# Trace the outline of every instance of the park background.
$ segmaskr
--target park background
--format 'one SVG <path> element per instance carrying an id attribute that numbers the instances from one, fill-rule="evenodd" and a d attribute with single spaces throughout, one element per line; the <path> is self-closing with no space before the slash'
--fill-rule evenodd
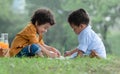
<path id="1" fill-rule="evenodd" d="M 90 24 L 97 34 L 101 35 L 101 36 L 106 47 L 107 54 L 108 53 L 116 55 L 120 55 L 120 51 L 119 53 L 120 47 L 119 48 L 120 40 L 120 32 L 119 34 L 120 28 L 120 4 L 120 0 L 0 0 L 0 33 L 8 33 L 9 35 L 9 43 L 11 46 L 11 43 L 16 34 L 26 26 L 28 22 L 30 22 L 31 17 L 34 11 L 39 8 L 44 7 L 48 8 L 52 10 L 55 16 L 56 21 L 56 25 L 51 28 L 44 36 L 44 40 L 46 44 L 53 46 L 60 50 L 62 54 L 65 50 L 70 50 L 74 48 L 78 45 L 77 37 L 72 30 L 67 21 L 68 15 L 73 11 L 80 8 L 84 8 L 88 13 L 90 17 Z"/>
<path id="2" fill-rule="evenodd" d="M 59 49 L 61 52 L 62 53 L 67 50 L 70 50 L 74 48 L 78 45 L 77 37 L 72 30 L 69 25 L 67 21 L 68 15 L 73 11 L 80 8 L 84 8 L 88 13 L 90 17 L 91 22 L 90 23 L 95 31 L 96 33 L 100 34 L 106 47 L 106 51 L 111 54 L 118 55 L 120 54 L 119 49 L 120 51 L 119 43 L 120 45 L 120 32 L 119 34 L 120 28 L 120 4 L 120 0 L 68 0 L 33 0 L 0 0 L 0 33 L 8 33 L 9 35 L 9 43 L 11 44 L 12 41 L 16 34 L 26 26 L 28 22 L 30 22 L 31 17 L 34 11 L 39 8 L 44 7 L 48 8 L 52 10 L 55 16 L 56 21 L 56 25 L 51 28 L 44 36 L 44 40 L 46 44 L 53 46 Z"/>
<path id="3" fill-rule="evenodd" d="M 0 0 L 0 33 L 8 33 L 9 35 L 9 43 L 11 46 L 11 43 L 16 34 L 24 28 L 30 20 L 33 13 L 37 8 L 45 7 L 51 9 L 54 13 L 56 21 L 56 25 L 53 26 L 44 36 L 44 40 L 46 44 L 53 46 L 60 50 L 60 51 L 63 55 L 64 51 L 70 50 L 74 48 L 78 45 L 77 35 L 75 35 L 68 23 L 67 20 L 69 14 L 73 11 L 80 8 L 84 8 L 88 13 L 90 17 L 91 21 L 90 24 L 95 31 L 97 33 L 100 35 L 105 45 L 107 53 L 107 58 L 106 60 L 102 59 L 95 59 L 97 58 L 92 59 L 87 57 L 85 58 L 79 58 L 79 57 L 73 60 L 69 59 L 60 60 L 47 58 L 14 58 L 16 57 L 10 58 L 0 58 L 0 74 L 120 74 L 120 57 L 119 59 L 120 53 L 120 32 L 119 34 L 120 28 L 120 0 Z"/>

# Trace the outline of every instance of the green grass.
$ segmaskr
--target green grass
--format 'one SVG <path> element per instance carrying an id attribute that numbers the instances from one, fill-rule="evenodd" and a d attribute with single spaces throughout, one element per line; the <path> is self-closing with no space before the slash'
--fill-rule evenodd
<path id="1" fill-rule="evenodd" d="M 66 60 L 51 59 L 45 58 L 0 58 L 0 74 L 120 74 L 120 58 L 111 56 L 109 56 L 106 60 L 104 59 L 98 59 L 94 58 L 92 59 L 87 57 L 85 58 L 66 59 Z"/>

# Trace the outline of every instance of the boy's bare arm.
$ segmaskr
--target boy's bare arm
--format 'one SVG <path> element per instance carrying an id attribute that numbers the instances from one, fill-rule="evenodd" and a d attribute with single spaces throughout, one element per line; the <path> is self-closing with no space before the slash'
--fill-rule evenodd
<path id="1" fill-rule="evenodd" d="M 70 51 L 70 54 L 72 54 L 79 51 L 78 50 L 77 48 L 75 49 Z"/>
<path id="2" fill-rule="evenodd" d="M 64 55 L 65 57 L 68 56 L 72 55 L 73 53 L 78 52 L 77 56 L 78 56 L 82 57 L 83 55 L 83 51 L 80 50 L 76 48 L 77 49 L 74 49 L 70 51 L 66 51 Z"/>
<path id="3" fill-rule="evenodd" d="M 65 57 L 68 56 L 72 55 L 73 53 L 78 52 L 78 49 L 77 48 L 69 51 L 66 51 L 64 54 Z"/>

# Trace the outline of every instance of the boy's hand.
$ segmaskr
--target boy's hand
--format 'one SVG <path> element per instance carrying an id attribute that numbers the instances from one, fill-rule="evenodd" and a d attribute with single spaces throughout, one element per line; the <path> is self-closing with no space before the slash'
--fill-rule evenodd
<path id="1" fill-rule="evenodd" d="M 61 55 L 61 53 L 59 52 L 60 51 L 55 48 L 51 46 L 49 46 L 45 44 L 44 43 L 44 47 L 50 51 L 55 52 L 53 53 L 57 53 L 57 57 L 60 57 Z"/>
<path id="2" fill-rule="evenodd" d="M 57 53 L 58 57 L 62 56 L 61 55 L 61 53 L 55 48 L 51 47 L 51 50 L 56 53 Z"/>
<path id="3" fill-rule="evenodd" d="M 57 53 L 50 51 L 49 56 L 50 58 L 54 58 L 58 57 Z"/>
<path id="4" fill-rule="evenodd" d="M 71 55 L 71 51 L 67 51 L 64 53 L 64 57 L 69 56 Z"/>

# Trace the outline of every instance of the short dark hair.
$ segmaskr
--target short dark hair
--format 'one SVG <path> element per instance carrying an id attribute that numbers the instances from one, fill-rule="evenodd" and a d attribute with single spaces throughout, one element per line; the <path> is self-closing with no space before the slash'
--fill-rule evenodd
<path id="1" fill-rule="evenodd" d="M 89 17 L 85 10 L 83 9 L 79 9 L 74 11 L 69 15 L 68 20 L 69 24 L 73 24 L 77 26 L 81 25 L 79 24 L 84 24 L 88 25 L 89 23 Z"/>
<path id="2" fill-rule="evenodd" d="M 36 10 L 32 16 L 31 19 L 32 24 L 33 24 L 34 26 L 37 21 L 38 25 L 41 25 L 46 23 L 50 23 L 50 25 L 54 25 L 55 24 L 55 20 L 53 15 L 51 11 L 49 9 L 45 8 L 40 8 Z"/>

